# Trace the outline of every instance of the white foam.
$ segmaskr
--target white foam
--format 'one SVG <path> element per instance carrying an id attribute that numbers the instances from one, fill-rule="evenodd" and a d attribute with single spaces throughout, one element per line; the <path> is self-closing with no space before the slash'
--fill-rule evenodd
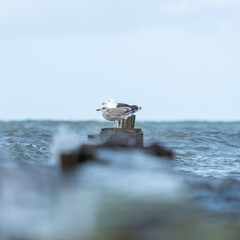
<path id="1" fill-rule="evenodd" d="M 63 153 L 67 153 L 72 151 L 78 148 L 81 144 L 81 140 L 80 136 L 71 130 L 65 127 L 61 127 L 58 131 L 54 137 L 53 143 L 51 149 L 51 155 L 50 162 L 49 160 L 50 165 L 58 165 L 59 163 L 60 155 Z"/>

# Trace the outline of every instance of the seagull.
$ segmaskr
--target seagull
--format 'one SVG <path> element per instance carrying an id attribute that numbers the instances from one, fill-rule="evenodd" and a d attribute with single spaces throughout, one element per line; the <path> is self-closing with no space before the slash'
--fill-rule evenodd
<path id="1" fill-rule="evenodd" d="M 118 103 L 113 99 L 109 99 L 104 102 L 102 102 L 102 105 L 105 105 L 105 107 L 110 108 L 115 108 L 124 107 L 128 107 L 135 111 L 136 112 L 142 109 L 141 108 L 141 107 L 136 106 L 138 105 L 130 105 L 123 103 Z"/>
<path id="2" fill-rule="evenodd" d="M 118 121 L 121 119 L 126 119 L 131 116 L 136 112 L 142 109 L 136 105 L 130 105 L 122 103 L 116 103 L 115 100 L 111 99 L 106 100 L 108 101 L 102 103 L 102 105 L 106 105 L 100 109 L 97 109 L 97 111 L 102 111 L 102 115 L 106 120 L 115 122 L 114 126 L 117 127 L 118 127 Z"/>

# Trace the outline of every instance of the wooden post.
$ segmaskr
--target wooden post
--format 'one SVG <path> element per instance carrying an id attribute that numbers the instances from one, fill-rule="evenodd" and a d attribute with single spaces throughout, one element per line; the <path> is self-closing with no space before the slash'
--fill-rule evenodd
<path id="1" fill-rule="evenodd" d="M 126 119 L 120 119 L 118 122 L 118 128 L 131 129 L 133 129 L 135 126 L 135 120 L 136 118 L 134 114 L 133 116 L 129 117 Z"/>
<path id="2" fill-rule="evenodd" d="M 119 146 L 138 147 L 143 147 L 143 134 L 141 129 L 137 128 L 135 128 L 135 120 L 136 118 L 134 114 L 133 116 L 129 117 L 126 119 L 122 119 L 118 121 L 118 128 L 102 128 L 100 134 L 88 135 L 88 139 L 96 140 L 100 142 L 106 146 L 110 146 L 115 147 Z"/>

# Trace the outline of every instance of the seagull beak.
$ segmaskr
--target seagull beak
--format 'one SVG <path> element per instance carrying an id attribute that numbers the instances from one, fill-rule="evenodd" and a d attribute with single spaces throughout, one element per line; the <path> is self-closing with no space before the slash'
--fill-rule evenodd
<path id="1" fill-rule="evenodd" d="M 97 109 L 96 111 L 101 111 L 101 109 Z"/>
<path id="2" fill-rule="evenodd" d="M 106 102 L 102 102 L 102 105 L 108 104 Z"/>

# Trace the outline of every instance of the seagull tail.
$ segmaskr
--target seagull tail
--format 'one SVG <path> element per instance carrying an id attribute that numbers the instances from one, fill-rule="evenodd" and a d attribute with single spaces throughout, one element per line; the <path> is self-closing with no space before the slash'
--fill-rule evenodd
<path id="1" fill-rule="evenodd" d="M 127 118 L 132 116 L 133 115 L 137 112 L 141 110 L 142 108 L 135 105 L 133 105 L 132 107 L 131 105 L 131 110 L 127 111 L 123 116 L 124 116 L 123 119 L 127 119 Z"/>

